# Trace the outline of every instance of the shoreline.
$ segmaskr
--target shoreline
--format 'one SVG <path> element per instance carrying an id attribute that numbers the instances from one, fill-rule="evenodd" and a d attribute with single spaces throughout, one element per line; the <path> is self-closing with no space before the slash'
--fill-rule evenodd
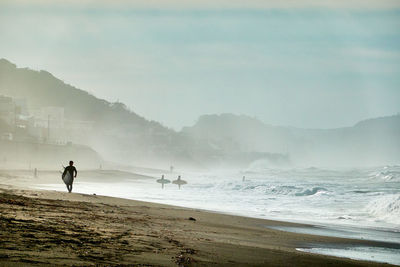
<path id="1" fill-rule="evenodd" d="M 310 244 L 348 246 L 379 246 L 381 242 L 285 232 L 267 228 L 269 226 L 292 227 L 307 227 L 311 225 L 247 217 L 208 211 L 121 198 L 44 190 L 33 190 L 20 185 L 25 183 L 13 177 L 14 185 L 10 182 L 10 178 L 0 179 L 1 228 L 0 267 L 21 263 L 25 265 L 92 265 L 97 264 L 112 265 L 144 264 L 152 266 L 215 266 L 219 265 L 248 266 L 278 265 L 301 266 L 318 266 L 322 265 L 339 266 L 381 266 L 385 263 L 354 260 L 304 252 L 297 250 Z"/>
<path id="2" fill-rule="evenodd" d="M 1 233 L 12 232 L 12 236 L 2 236 L 3 245 L 0 251 L 1 262 L 6 263 L 54 264 L 79 265 L 90 265 L 94 263 L 111 265 L 124 264 L 148 264 L 152 266 L 175 266 L 181 263 L 204 266 L 224 264 L 245 266 L 252 265 L 279 264 L 303 266 L 326 264 L 337 266 L 345 265 L 362 266 L 378 266 L 382 264 L 300 252 L 295 250 L 302 244 L 312 243 L 346 245 L 373 245 L 375 242 L 289 233 L 266 229 L 265 224 L 294 225 L 290 223 L 211 213 L 183 208 L 110 197 L 63 193 L 51 191 L 46 191 L 11 189 L 2 189 L 0 194 L 2 207 L 6 212 L 2 214 L 2 222 L 7 221 L 8 226 Z M 40 210 L 46 204 L 61 210 L 57 212 Z M 21 210 L 4 209 L 5 201 L 8 205 L 22 207 Z M 72 247 L 71 254 L 67 256 L 61 251 Z M 32 244 L 38 242 L 48 247 L 38 248 Z M 73 224 L 75 229 L 65 226 L 65 221 Z M 51 238 L 47 236 L 55 231 L 61 232 Z M 136 248 L 127 251 L 126 247 L 131 245 Z M 69 205 L 73 207 L 75 211 L 71 213 Z M 82 213 L 87 215 L 87 219 L 81 217 Z M 125 247 L 123 254 L 117 252 Z M 133 226 L 125 225 L 128 220 Z M 80 251 L 79 247 L 85 247 L 84 251 Z M 14 229 L 18 225 L 25 226 Z M 11 244 L 17 240 L 17 244 Z M 56 219 L 60 216 L 61 221 Z"/>
<path id="3" fill-rule="evenodd" d="M 212 206 L 197 205 L 193 203 L 187 204 L 184 199 L 180 200 L 171 200 L 167 198 L 172 195 L 164 195 L 165 199 L 146 196 L 141 195 L 141 191 L 137 196 L 134 192 L 125 193 L 118 192 L 118 187 L 111 190 L 110 188 L 105 191 L 97 188 L 97 185 L 114 183 L 117 185 L 121 183 L 126 183 L 131 185 L 134 187 L 138 185 L 141 187 L 147 186 L 147 189 L 153 192 L 159 189 L 155 186 L 150 189 L 149 184 L 155 184 L 157 177 L 139 174 L 135 174 L 135 179 L 115 180 L 106 179 L 104 180 L 94 180 L 91 178 L 74 182 L 76 183 L 79 193 L 88 194 L 95 193 L 106 196 L 142 201 L 146 202 L 163 204 L 186 208 L 196 209 L 208 212 L 222 213 L 227 215 L 240 216 L 269 220 L 275 220 L 298 224 L 299 225 L 306 225 L 318 227 L 339 228 L 352 228 L 361 229 L 368 232 L 372 231 L 389 232 L 397 233 L 398 225 L 393 223 L 383 222 L 379 225 L 377 225 L 372 222 L 365 221 L 361 224 L 352 222 L 348 222 L 345 220 L 338 221 L 324 220 L 299 219 L 298 217 L 290 217 L 279 215 L 281 214 L 268 215 L 251 212 L 243 210 L 237 210 L 233 211 L 225 208 L 220 209 L 216 206 Z M 47 182 L 30 186 L 31 189 L 48 190 L 55 190 L 60 192 L 64 192 L 64 185 L 59 182 L 52 181 L 51 183 Z M 102 170 L 101 172 L 120 172 L 111 170 L 107 171 Z M 93 171 L 88 170 L 87 173 L 99 171 L 97 170 Z M 181 193 L 179 190 L 174 193 Z M 134 173 L 126 172 L 125 173 L 133 174 Z M 163 189 L 160 193 L 164 193 Z M 398 241 L 400 244 L 400 236 Z"/>

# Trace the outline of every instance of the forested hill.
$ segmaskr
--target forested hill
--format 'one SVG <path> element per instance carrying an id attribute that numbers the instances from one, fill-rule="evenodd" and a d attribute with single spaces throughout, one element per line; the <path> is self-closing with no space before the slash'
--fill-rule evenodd
<path id="1" fill-rule="evenodd" d="M 65 118 L 71 120 L 92 121 L 93 125 L 92 131 L 86 134 L 79 133 L 71 134 L 67 137 L 75 143 L 89 145 L 101 154 L 105 159 L 137 165 L 158 166 L 166 167 L 170 165 L 203 167 L 208 165 L 231 164 L 237 165 L 246 164 L 261 157 L 268 157 L 273 160 L 280 159 L 279 155 L 264 153 L 252 153 L 247 151 L 243 153 L 235 143 L 217 143 L 205 141 L 197 141 L 196 137 L 176 132 L 154 121 L 149 121 L 131 111 L 122 103 L 112 103 L 98 98 L 84 91 L 65 83 L 46 71 L 37 71 L 26 68 L 20 68 L 4 59 L 0 59 L 0 95 L 25 99 L 31 111 L 48 106 L 63 107 L 65 112 Z"/>
<path id="2" fill-rule="evenodd" d="M 147 161 L 154 160 L 170 161 L 175 151 L 171 151 L 168 147 L 171 140 L 176 140 L 178 134 L 156 122 L 147 120 L 131 111 L 122 103 L 111 103 L 105 100 L 99 99 L 89 93 L 67 84 L 46 71 L 37 71 L 26 68 L 20 68 L 4 59 L 0 59 L 0 95 L 25 99 L 31 112 L 43 107 L 52 106 L 64 108 L 65 119 L 79 121 L 90 121 L 93 125 L 92 131 L 86 135 L 73 134 L 68 137 L 74 143 L 89 145 L 102 154 L 104 158 L 112 160 L 133 163 L 138 159 Z"/>
<path id="3" fill-rule="evenodd" d="M 302 165 L 327 166 L 331 165 L 352 166 L 358 166 L 388 164 L 398 164 L 400 160 L 400 114 L 361 121 L 353 126 L 333 129 L 306 129 L 268 125 L 256 119 L 244 115 L 223 114 L 219 115 L 207 115 L 201 116 L 196 124 L 191 127 L 185 127 L 182 132 L 197 139 L 206 139 L 210 142 L 219 143 L 229 141 L 238 145 L 242 151 L 255 151 L 285 154 L 289 154 L 292 161 Z"/>
<path id="4" fill-rule="evenodd" d="M 148 127 L 157 128 L 158 131 L 164 131 L 170 133 L 171 131 L 158 123 L 153 121 L 149 121 L 131 111 L 122 103 L 111 103 L 105 100 L 99 99 L 85 91 L 76 88 L 62 81 L 46 71 L 37 71 L 26 68 L 18 68 L 13 64 L 5 59 L 0 59 L 0 95 L 5 95 L 18 98 L 27 98 L 29 107 L 33 109 L 48 106 L 55 106 L 64 107 L 66 118 L 70 119 L 91 121 L 104 123 L 105 120 L 113 124 L 122 122 L 130 124 L 135 124 L 144 127 Z"/>

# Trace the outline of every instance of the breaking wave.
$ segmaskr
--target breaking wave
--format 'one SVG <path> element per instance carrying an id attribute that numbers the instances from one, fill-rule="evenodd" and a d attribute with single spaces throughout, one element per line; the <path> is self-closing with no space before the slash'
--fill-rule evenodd
<path id="1" fill-rule="evenodd" d="M 251 192 L 255 194 L 271 195 L 294 196 L 310 196 L 324 194 L 330 191 L 326 188 L 320 187 L 310 187 L 298 185 L 275 185 L 268 183 L 259 183 L 255 182 L 240 183 L 227 182 L 221 183 L 216 185 L 214 189 L 223 190 L 246 192 Z"/>
<path id="2" fill-rule="evenodd" d="M 372 201 L 368 204 L 366 208 L 369 213 L 377 218 L 378 221 L 383 220 L 392 223 L 396 224 L 400 224 L 400 194 L 393 195 L 388 195 L 380 197 Z"/>
<path id="3" fill-rule="evenodd" d="M 376 172 L 372 173 L 372 175 L 373 177 L 378 178 L 385 181 L 400 181 L 400 167 L 398 166 L 385 166 L 380 170 Z"/>
<path id="4" fill-rule="evenodd" d="M 327 189 L 320 187 L 315 187 L 311 189 L 312 190 L 308 189 L 307 189 L 300 193 L 297 193 L 294 195 L 299 196 L 308 196 L 317 194 L 326 193 L 327 193 Z"/>

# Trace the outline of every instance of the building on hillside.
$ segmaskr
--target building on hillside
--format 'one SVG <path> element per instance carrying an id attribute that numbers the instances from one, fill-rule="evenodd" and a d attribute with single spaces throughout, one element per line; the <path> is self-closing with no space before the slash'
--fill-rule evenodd
<path id="1" fill-rule="evenodd" d="M 34 113 L 34 127 L 44 128 L 55 129 L 60 128 L 64 128 L 64 108 L 60 107 L 44 107 L 37 110 Z"/>
<path id="2" fill-rule="evenodd" d="M 65 111 L 63 107 L 51 106 L 44 107 L 34 110 L 30 113 L 28 109 L 27 100 L 22 98 L 18 99 L 14 99 L 6 96 L 0 96 L 0 119 L 10 126 L 10 131 L 9 135 L 0 137 L 5 140 L 27 140 L 35 142 L 47 143 L 64 145 L 70 142 L 84 144 L 91 136 L 94 125 L 94 121 L 72 120 L 65 119 Z"/>
<path id="3" fill-rule="evenodd" d="M 43 142 L 55 144 L 66 144 L 70 142 L 79 143 L 85 143 L 90 135 L 91 131 L 93 128 L 94 122 L 90 121 L 72 120 L 65 119 L 65 111 L 63 107 L 43 107 L 34 112 L 32 127 L 30 127 L 30 133 L 40 141 Z"/>
<path id="4" fill-rule="evenodd" d="M 1 96 L 0 97 L 0 119 L 10 125 L 14 125 L 15 124 L 16 112 L 16 106 L 12 98 L 11 97 Z"/>
<path id="5" fill-rule="evenodd" d="M 32 118 L 31 125 L 29 128 L 29 133 L 36 138 L 41 142 L 57 144 L 64 144 L 67 142 L 67 138 L 66 134 L 64 130 L 64 107 L 54 107 L 50 106 L 48 107 L 43 107 L 33 112 L 34 114 Z"/>
<path id="6" fill-rule="evenodd" d="M 26 98 L 14 98 L 13 100 L 17 109 L 17 113 L 23 116 L 28 117 L 29 117 L 30 113 L 29 115 L 27 100 Z"/>
<path id="7" fill-rule="evenodd" d="M 0 119 L 8 125 L 7 131 L 3 133 L 1 139 L 6 140 L 12 141 L 13 140 L 17 141 L 26 140 L 30 140 L 28 133 L 28 128 L 30 124 L 30 118 L 29 114 L 27 110 L 26 99 L 15 99 L 10 97 L 4 96 L 0 96 Z"/>

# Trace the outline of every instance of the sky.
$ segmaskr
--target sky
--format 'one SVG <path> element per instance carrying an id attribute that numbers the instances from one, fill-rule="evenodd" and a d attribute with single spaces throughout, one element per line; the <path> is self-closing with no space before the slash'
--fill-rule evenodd
<path id="1" fill-rule="evenodd" d="M 150 120 L 154 120 L 177 130 L 194 124 L 200 115 L 227 113 L 243 114 L 255 117 L 269 124 L 311 128 L 330 128 L 350 126 L 363 119 L 400 113 L 400 1 L 394 0 L 373 1 L 361 0 L 339 1 L 243 0 L 185 1 L 181 0 L 147 1 L 92 1 L 2 0 L 0 4 L 0 56 L 22 67 L 48 71 L 65 82 L 112 102 L 117 101 L 123 102 L 133 111 Z"/>

